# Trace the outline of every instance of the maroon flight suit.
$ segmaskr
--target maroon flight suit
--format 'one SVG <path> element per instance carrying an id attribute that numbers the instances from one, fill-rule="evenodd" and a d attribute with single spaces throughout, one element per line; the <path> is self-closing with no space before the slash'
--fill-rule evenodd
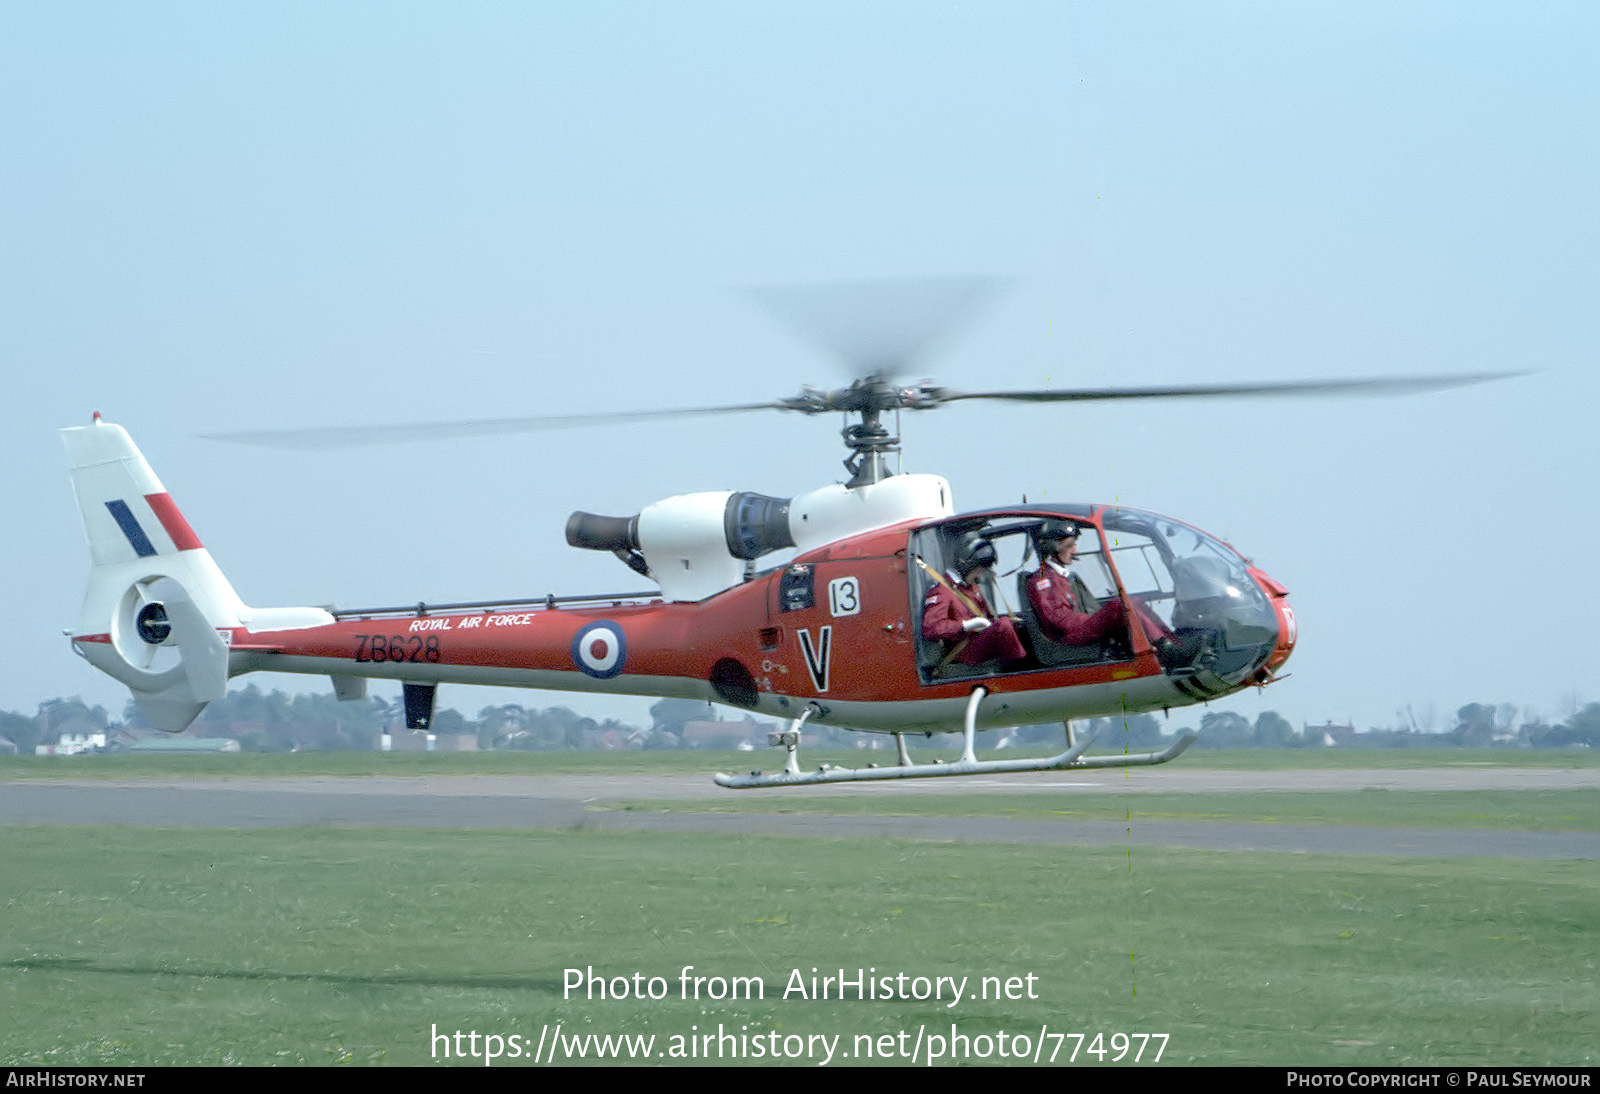
<path id="1" fill-rule="evenodd" d="M 951 660 L 966 665 L 973 666 L 995 661 L 1013 662 L 1026 658 L 1026 652 L 1009 617 L 995 617 L 979 589 L 971 585 L 957 584 L 953 587 L 979 610 L 975 613 L 948 587 L 937 581 L 926 595 L 921 633 L 927 638 L 941 642 L 954 650 L 962 642 Z M 970 633 L 963 630 L 962 623 L 979 616 L 992 620 L 988 628 Z"/>
<path id="2" fill-rule="evenodd" d="M 1055 641 L 1071 645 L 1087 645 L 1111 634 L 1124 635 L 1128 634 L 1126 612 L 1121 598 L 1109 599 L 1092 613 L 1083 609 L 1080 590 L 1081 580 L 1070 574 L 1062 575 L 1047 564 L 1028 581 L 1028 593 L 1036 614 L 1047 636 Z M 1154 643 L 1171 632 L 1149 610 L 1140 610 L 1139 615 L 1148 639 Z"/>

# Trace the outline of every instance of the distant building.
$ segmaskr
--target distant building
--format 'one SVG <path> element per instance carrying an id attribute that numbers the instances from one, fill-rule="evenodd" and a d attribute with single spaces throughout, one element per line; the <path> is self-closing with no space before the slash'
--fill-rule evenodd
<path id="1" fill-rule="evenodd" d="M 581 734 L 581 749 L 589 751 L 616 751 L 628 748 L 631 740 L 636 736 L 642 737 L 646 731 L 635 728 L 631 733 L 627 731 L 629 727 L 609 727 L 583 730 Z"/>
<path id="2" fill-rule="evenodd" d="M 1304 724 L 1305 741 L 1314 746 L 1329 747 L 1352 747 L 1360 744 L 1356 739 L 1356 730 L 1352 724 L 1337 724 L 1331 722 L 1316 726 Z"/>
<path id="3" fill-rule="evenodd" d="M 407 730 L 399 733 L 383 733 L 378 736 L 378 751 L 415 752 L 465 752 L 478 750 L 478 739 L 476 734 L 437 734 L 428 732 Z"/>
<path id="4" fill-rule="evenodd" d="M 107 742 L 106 734 L 102 729 L 93 732 L 77 733 L 68 732 L 59 734 L 56 744 L 40 744 L 35 747 L 35 755 L 76 755 L 91 751 L 105 749 Z"/>
<path id="5" fill-rule="evenodd" d="M 151 735 L 129 744 L 125 751 L 137 753 L 238 753 L 242 750 L 239 741 L 233 738 L 219 737 L 204 738 L 180 736 L 155 736 Z"/>
<path id="6" fill-rule="evenodd" d="M 758 723 L 752 719 L 747 718 L 739 721 L 689 721 L 684 723 L 682 736 L 685 747 L 699 749 L 713 748 L 720 749 L 732 749 L 749 742 L 760 736 L 764 745 L 765 732 L 770 728 L 770 723 Z"/>

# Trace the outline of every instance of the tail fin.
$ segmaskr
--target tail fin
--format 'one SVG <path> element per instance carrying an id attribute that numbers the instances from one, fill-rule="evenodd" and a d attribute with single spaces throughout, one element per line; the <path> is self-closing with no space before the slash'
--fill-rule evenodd
<path id="1" fill-rule="evenodd" d="M 70 473 L 92 558 L 90 581 L 73 641 L 76 649 L 95 666 L 127 685 L 151 725 L 173 733 L 186 728 L 210 701 L 224 696 L 227 681 L 229 640 L 218 634 L 241 626 L 250 613 L 185 520 L 125 430 L 96 418 L 94 426 L 62 429 Z"/>

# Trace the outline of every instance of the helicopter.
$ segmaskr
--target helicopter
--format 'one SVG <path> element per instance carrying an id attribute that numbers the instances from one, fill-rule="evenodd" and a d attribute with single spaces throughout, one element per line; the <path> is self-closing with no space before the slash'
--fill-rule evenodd
<path id="1" fill-rule="evenodd" d="M 479 425 L 496 430 L 675 415 L 768 411 L 845 415 L 846 479 L 786 499 L 740 490 L 666 497 L 625 518 L 573 512 L 565 536 L 574 548 L 612 552 L 654 590 L 364 608 L 250 607 L 240 598 L 127 433 L 96 414 L 91 425 L 61 430 L 93 566 L 83 607 L 70 639 L 75 652 L 126 686 L 153 728 L 181 732 L 241 673 L 265 671 L 326 675 L 339 699 L 360 699 L 373 678 L 401 681 L 407 728 L 428 729 L 439 683 L 456 683 L 708 700 L 781 720 L 769 743 L 785 750 L 781 771 L 715 775 L 716 784 L 732 789 L 1159 764 L 1184 753 L 1198 735 L 1188 730 L 1163 749 L 1138 754 L 1087 755 L 1094 739 L 1074 733 L 1074 721 L 1206 702 L 1278 679 L 1299 638 L 1288 589 L 1228 544 L 1183 521 L 1117 504 L 1027 504 L 959 512 L 943 476 L 889 470 L 900 445 L 883 418 L 971 399 L 1029 403 L 1432 391 L 1502 377 L 1498 374 L 1129 388 L 960 392 L 876 370 L 837 390 L 814 389 L 771 402 L 577 418 L 503 419 Z M 982 600 L 991 623 L 1006 615 L 1022 646 L 1020 657 L 967 664 L 924 628 L 925 607 L 962 579 L 957 556 L 977 542 L 992 556 Z M 1089 642 L 1065 642 L 1045 628 L 1025 586 L 1065 526 L 1078 547 L 1073 570 L 1092 603 L 1121 602 L 1124 627 Z M 807 723 L 894 735 L 895 764 L 802 770 L 798 752 Z M 1064 750 L 1030 759 L 978 759 L 977 731 L 1057 721 L 1064 726 Z M 905 739 L 960 728 L 964 747 L 955 762 L 914 762 Z M 323 431 L 224 434 L 226 440 L 325 448 Z M 1016 578 L 1015 613 L 987 612 L 1004 601 L 1002 574 Z M 790 549 L 790 560 L 762 568 L 762 561 Z"/>

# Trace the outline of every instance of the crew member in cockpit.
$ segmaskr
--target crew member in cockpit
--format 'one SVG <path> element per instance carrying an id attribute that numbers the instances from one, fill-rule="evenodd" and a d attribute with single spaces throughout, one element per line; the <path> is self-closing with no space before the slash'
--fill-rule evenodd
<path id="1" fill-rule="evenodd" d="M 972 532 L 962 539 L 955 552 L 952 572 L 943 576 L 928 571 L 934 582 L 925 599 L 922 632 L 925 638 L 946 644 L 945 660 L 971 666 L 1000 662 L 1003 669 L 1022 662 L 1027 655 L 1010 617 L 994 615 L 982 591 L 982 586 L 993 577 L 992 570 L 998 556 L 992 542 Z"/>
<path id="2" fill-rule="evenodd" d="M 1127 613 L 1120 598 L 1112 598 L 1100 604 L 1070 567 L 1075 557 L 1080 529 L 1073 521 L 1054 520 L 1041 525 L 1039 543 L 1043 566 L 1027 583 L 1029 598 L 1046 636 L 1054 641 L 1070 645 L 1087 645 L 1109 636 L 1128 637 Z M 1159 649 L 1163 639 L 1170 639 L 1172 633 L 1151 613 L 1144 611 L 1139 614 L 1148 639 Z"/>

